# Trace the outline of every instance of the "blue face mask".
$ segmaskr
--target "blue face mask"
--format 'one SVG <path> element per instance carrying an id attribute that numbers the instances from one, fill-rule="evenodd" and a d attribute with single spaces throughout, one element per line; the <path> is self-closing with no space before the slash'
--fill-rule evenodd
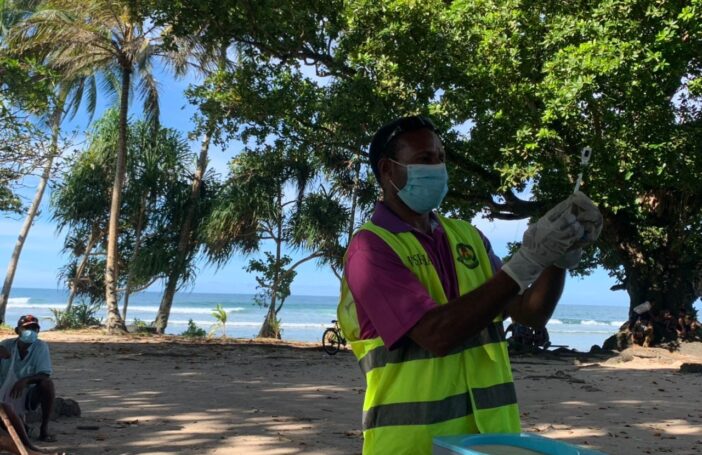
<path id="1" fill-rule="evenodd" d="M 37 339 L 38 338 L 38 334 L 37 332 L 33 330 L 25 329 L 20 332 L 20 338 L 19 336 L 20 341 L 21 341 L 26 344 L 30 344 L 34 343 Z"/>
<path id="2" fill-rule="evenodd" d="M 431 165 L 421 164 L 412 164 L 406 165 L 392 160 L 394 163 L 407 168 L 407 181 L 405 185 L 402 189 L 398 189 L 392 181 L 391 182 L 398 191 L 398 196 L 410 209 L 419 214 L 425 214 L 439 207 L 448 191 L 448 174 L 444 163 Z"/>

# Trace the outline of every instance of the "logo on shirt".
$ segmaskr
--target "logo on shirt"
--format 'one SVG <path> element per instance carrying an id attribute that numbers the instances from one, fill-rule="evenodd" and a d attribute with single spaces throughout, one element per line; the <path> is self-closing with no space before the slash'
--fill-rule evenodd
<path id="1" fill-rule="evenodd" d="M 459 243 L 456 247 L 456 256 L 457 260 L 470 269 L 476 268 L 479 264 L 477 256 L 474 250 L 470 245 Z"/>
<path id="2" fill-rule="evenodd" d="M 429 266 L 430 262 L 428 258 L 425 254 L 419 254 L 409 255 L 407 258 L 409 263 L 414 267 L 425 266 Z"/>

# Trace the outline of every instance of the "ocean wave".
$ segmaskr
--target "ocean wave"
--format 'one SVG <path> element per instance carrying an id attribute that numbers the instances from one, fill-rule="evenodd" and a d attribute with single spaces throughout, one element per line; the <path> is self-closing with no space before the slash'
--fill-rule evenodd
<path id="1" fill-rule="evenodd" d="M 261 327 L 261 322 L 227 322 L 226 327 Z M 199 326 L 206 327 L 213 325 L 218 322 L 213 319 L 211 320 L 193 320 L 194 323 Z M 182 326 L 186 326 L 189 324 L 189 320 L 169 320 L 169 326 L 176 325 Z"/>
<path id="2" fill-rule="evenodd" d="M 563 324 L 563 322 L 561 320 L 557 319 L 552 319 L 550 320 L 549 320 L 548 324 L 555 324 L 553 325 Z"/>
<path id="3" fill-rule="evenodd" d="M 170 313 L 173 314 L 191 314 L 195 315 L 200 314 L 206 314 L 211 315 L 214 308 L 190 307 L 172 307 Z M 140 312 L 157 314 L 158 310 L 158 306 L 129 305 L 129 312 Z M 234 312 L 241 312 L 247 310 L 243 307 L 225 308 L 224 309 L 227 313 Z"/>
<path id="4" fill-rule="evenodd" d="M 21 306 L 26 305 L 30 302 L 31 298 L 29 297 L 12 297 L 8 299 L 8 306 Z"/>

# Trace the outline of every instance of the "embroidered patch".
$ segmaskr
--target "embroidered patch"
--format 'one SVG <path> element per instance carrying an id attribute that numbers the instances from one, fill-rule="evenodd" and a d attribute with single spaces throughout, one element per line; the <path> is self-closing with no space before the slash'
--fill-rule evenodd
<path id="1" fill-rule="evenodd" d="M 457 260 L 463 264 L 470 269 L 476 268 L 479 264 L 477 256 L 474 250 L 470 245 L 459 243 L 456 247 L 457 256 Z"/>

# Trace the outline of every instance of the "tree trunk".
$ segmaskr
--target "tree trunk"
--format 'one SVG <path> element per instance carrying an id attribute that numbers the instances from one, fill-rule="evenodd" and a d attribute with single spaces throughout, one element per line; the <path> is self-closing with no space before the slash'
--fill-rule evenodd
<path id="1" fill-rule="evenodd" d="M 677 335 L 670 325 L 675 325 L 680 313 L 694 314 L 693 304 L 698 299 L 690 273 L 690 267 L 686 264 L 680 264 L 675 248 L 644 252 L 628 246 L 629 262 L 624 265 L 626 277 L 624 284 L 630 300 L 629 309 L 629 325 L 625 325 L 618 333 L 605 341 L 604 347 L 611 349 L 615 348 L 622 349 L 628 347 L 632 341 L 631 331 L 635 331 L 634 324 L 638 318 L 645 324 L 650 320 L 653 328 L 652 345 L 677 340 Z M 640 315 L 634 312 L 633 308 L 647 301 L 652 304 L 651 310 Z M 648 261 L 635 260 L 630 257 L 639 258 L 646 257 Z M 674 322 L 667 322 L 667 318 L 672 318 Z"/>
<path id="2" fill-rule="evenodd" d="M 74 299 L 77 292 L 77 282 L 80 280 L 93 248 L 101 236 L 102 232 L 96 232 L 98 229 L 93 229 L 90 236 L 81 262 L 76 270 L 76 272 L 70 287 L 70 291 L 65 311 L 68 312 L 71 310 Z"/>
<path id="3" fill-rule="evenodd" d="M 278 326 L 276 306 L 278 287 L 280 280 L 280 271 L 277 267 L 271 291 L 271 299 L 266 317 L 258 334 L 258 338 L 281 338 L 280 328 Z M 282 197 L 282 189 L 280 187 L 277 200 L 277 209 L 278 217 L 277 224 L 276 253 L 276 264 L 280 264 L 282 253 L 283 218 Z"/>
<path id="4" fill-rule="evenodd" d="M 35 194 L 24 222 L 22 226 L 9 263 L 0 298 L 0 323 L 5 322 L 5 315 L 11 289 L 21 253 L 27 237 L 32 226 L 42 200 L 46 187 L 51 176 L 53 162 L 58 152 L 58 139 L 62 114 L 62 107 L 59 105 L 54 113 L 52 120 L 52 133 L 49 156 L 48 156 Z"/>
<path id="5" fill-rule="evenodd" d="M 199 203 L 202 186 L 202 182 L 207 167 L 209 146 L 214 127 L 211 121 L 202 139 L 201 147 L 191 188 L 191 192 L 185 217 L 181 226 L 177 254 L 173 270 L 168 275 L 166 285 L 155 322 L 156 332 L 161 334 L 165 333 L 175 293 L 179 282 L 187 265 L 187 258 L 192 248 L 193 238 L 193 229 L 195 213 Z"/>
<path id="6" fill-rule="evenodd" d="M 122 84 L 120 98 L 119 138 L 112 192 L 109 224 L 105 279 L 107 314 L 107 327 L 108 333 L 126 333 L 126 328 L 119 312 L 117 294 L 117 285 L 119 278 L 118 264 L 119 260 L 117 248 L 118 244 L 120 211 L 121 207 L 121 196 L 126 169 L 127 139 L 128 130 L 127 126 L 128 104 L 131 72 L 131 68 L 122 68 Z"/>
<path id="7" fill-rule="evenodd" d="M 124 296 L 122 316 L 123 321 L 126 321 L 127 312 L 130 294 L 132 293 L 132 277 L 133 273 L 131 264 L 137 257 L 140 251 L 143 226 L 146 208 L 146 198 L 143 197 L 140 205 L 140 209 L 137 221 L 135 239 L 135 244 L 133 253 L 127 273 Z"/>

